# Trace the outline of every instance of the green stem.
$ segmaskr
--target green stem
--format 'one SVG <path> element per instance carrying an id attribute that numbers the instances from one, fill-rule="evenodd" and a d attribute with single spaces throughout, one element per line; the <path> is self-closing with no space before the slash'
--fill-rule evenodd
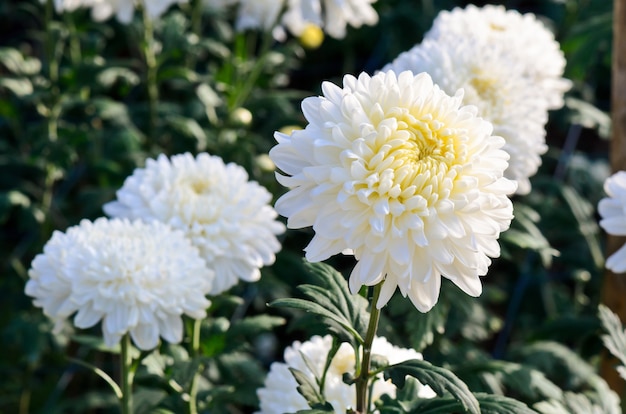
<path id="1" fill-rule="evenodd" d="M 191 10 L 191 14 L 190 18 L 191 22 L 191 31 L 192 35 L 195 35 L 196 40 L 199 41 L 202 35 L 201 31 L 202 27 L 202 0 L 192 0 L 190 10 Z M 189 53 L 187 59 L 187 67 L 192 70 L 195 70 L 196 60 L 196 52 L 195 48 L 192 48 Z"/>
<path id="2" fill-rule="evenodd" d="M 55 142 L 58 137 L 59 98 L 59 87 L 58 83 L 59 75 L 59 59 L 57 45 L 57 40 L 53 31 L 54 15 L 54 9 L 53 0 L 46 1 L 45 16 L 46 44 L 45 46 L 46 56 L 48 66 L 48 77 L 50 84 L 50 91 L 51 95 L 50 104 L 48 107 L 47 122 L 47 127 L 48 137 L 51 142 Z"/>
<path id="3" fill-rule="evenodd" d="M 131 414 L 133 402 L 132 389 L 134 376 L 134 372 L 132 364 L 133 363 L 131 353 L 131 341 L 130 336 L 127 332 L 121 339 L 121 352 L 120 356 L 121 378 L 121 388 L 122 394 L 120 399 L 121 413 L 124 414 Z"/>
<path id="4" fill-rule="evenodd" d="M 262 72 L 266 62 L 270 48 L 273 42 L 271 31 L 264 32 L 258 56 L 250 73 L 245 76 L 242 84 L 237 87 L 235 95 L 229 99 L 229 109 L 231 112 L 235 109 L 243 105 L 249 96 Z"/>
<path id="5" fill-rule="evenodd" d="M 380 316 L 380 310 L 376 305 L 384 282 L 381 282 L 374 287 L 371 305 L 370 317 L 363 347 L 363 353 L 360 370 L 355 382 L 357 398 L 357 413 L 362 414 L 367 414 L 369 409 L 368 400 L 368 385 L 370 377 L 370 367 L 372 344 L 375 337 Z"/>
<path id="6" fill-rule="evenodd" d="M 157 74 L 158 66 L 155 52 L 154 31 L 153 23 L 144 6 L 143 11 L 143 49 L 146 67 L 146 80 L 148 99 L 149 111 L 147 135 L 151 142 L 154 142 L 156 132 L 157 128 L 158 104 L 159 97 L 157 79 Z"/>
<path id="7" fill-rule="evenodd" d="M 76 364 L 88 369 L 94 373 L 106 382 L 111 388 L 115 394 L 115 395 L 120 401 L 123 397 L 123 393 L 120 387 L 106 372 L 99 368 L 91 364 L 76 358 L 68 357 L 68 360 Z"/>
<path id="8" fill-rule="evenodd" d="M 191 350 L 192 358 L 197 358 L 200 354 L 200 335 L 201 329 L 202 319 L 195 319 L 193 323 L 192 334 Z M 189 395 L 189 399 L 188 414 L 197 414 L 197 394 L 198 390 L 199 368 L 195 373 L 192 379 L 190 389 Z"/>

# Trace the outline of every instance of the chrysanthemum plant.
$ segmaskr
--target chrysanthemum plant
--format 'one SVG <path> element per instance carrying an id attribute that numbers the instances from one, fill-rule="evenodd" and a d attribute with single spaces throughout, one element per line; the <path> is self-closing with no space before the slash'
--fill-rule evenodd
<path id="1" fill-rule="evenodd" d="M 473 108 L 457 90 L 466 80 L 474 87 L 472 99 L 487 98 L 518 83 L 505 77 L 524 68 L 510 60 L 547 61 L 544 83 L 552 97 L 532 96 L 534 112 L 558 106 L 568 82 L 560 78 L 564 63 L 551 37 L 527 42 L 519 25 L 528 20 L 537 34 L 536 19 L 508 12 L 513 19 L 505 49 L 516 42 L 552 48 L 514 49 L 538 53 L 530 57 L 508 55 L 506 65 L 497 65 L 498 52 L 481 59 L 465 48 L 451 68 L 469 60 L 491 62 L 490 71 L 465 68 L 475 79 L 448 79 L 457 71 L 433 73 L 434 86 L 423 73 L 346 77 L 342 86 L 323 84 L 323 96 L 304 101 L 305 130 L 279 135 L 272 157 L 280 169 L 279 182 L 292 190 L 276 204 L 292 228 L 312 227 L 316 235 L 306 250 L 309 262 L 319 262 L 341 252 L 356 258 L 356 267 L 342 274 L 327 265 L 306 263 L 309 282 L 297 288 L 305 299 L 275 300 L 270 311 L 290 306 L 323 319 L 323 335 L 286 347 L 284 364 L 274 363 L 263 388 L 264 368 L 260 361 L 264 338 L 285 339 L 268 333 L 284 323 L 284 318 L 263 314 L 243 316 L 253 301 L 280 296 L 250 285 L 231 294 L 219 293 L 239 280 L 257 281 L 257 267 L 273 262 L 279 225 L 261 231 L 253 219 L 212 225 L 195 221 L 220 213 L 268 213 L 249 197 L 254 193 L 268 203 L 270 197 L 234 179 L 242 174 L 235 166 L 220 181 L 235 185 L 209 195 L 220 163 L 210 156 L 174 155 L 207 151 L 237 162 L 278 193 L 271 176 L 271 161 L 256 156 L 269 150 L 271 134 L 260 133 L 282 120 L 301 120 L 290 100 L 303 95 L 285 89 L 286 75 L 303 57 L 302 46 L 317 46 L 324 35 L 342 39 L 348 26 L 373 25 L 378 19 L 371 0 L 290 2 L 250 0 L 83 1 L 43 0 L 43 33 L 17 40 L 30 45 L 43 41 L 41 60 L 16 47 L 0 49 L 3 91 L 13 97 L 2 112 L 13 121 L 0 125 L 21 164 L 10 164 L 10 192 L 2 194 L 3 210 L 20 208 L 20 223 L 13 236 L 30 226 L 28 240 L 10 248 L 15 256 L 31 247 L 32 256 L 50 239 L 34 263 L 26 291 L 54 322 L 59 343 L 72 339 L 74 363 L 86 366 L 110 384 L 124 411 L 227 412 L 229 406 L 260 407 L 262 413 L 282 412 L 293 399 L 293 412 L 465 412 L 530 413 L 529 405 L 542 413 L 616 412 L 617 399 L 584 359 L 553 341 L 539 341 L 504 352 L 525 291 L 534 279 L 543 278 L 556 252 L 538 228 L 540 220 L 553 222 L 572 244 L 568 266 L 588 248 L 597 268 L 603 261 L 592 207 L 573 190 L 549 178 L 534 180 L 532 197 L 516 202 L 510 231 L 512 183 L 502 177 L 519 180 L 527 193 L 544 147 L 543 135 L 519 139 L 519 125 L 541 125 L 528 109 L 525 89 L 521 103 L 499 118 L 496 134 Z M 481 280 L 499 249 L 521 274 L 508 305 L 504 324 L 485 309 L 485 296 L 507 297 L 503 292 L 482 285 Z M 472 32 L 480 22 L 499 33 L 505 29 L 487 18 L 502 20 L 503 8 L 469 9 Z M 467 342 L 496 338 L 493 355 L 455 343 L 453 323 Z M 81 223 L 51 237 L 52 229 L 96 215 L 119 188 L 118 199 L 105 209 L 112 218 Z M 381 334 L 421 351 L 429 345 L 441 352 L 435 364 L 425 362 L 415 350 L 394 347 Z M 106 408 L 116 404 L 105 397 L 99 407 L 82 389 L 78 398 L 67 397 L 76 409 Z M 617 322 L 602 313 L 612 339 L 606 339 L 609 350 L 624 354 Z M 464 18 L 460 10 L 443 16 L 429 37 L 443 43 L 446 19 Z M 573 307 L 582 306 L 588 274 L 581 265 Z M 542 305 L 565 302 L 543 280 Z M 60 380 L 45 406 L 57 404 L 65 383 Z M 41 374 L 29 354 L 25 378 Z M 19 405 L 23 410 L 31 388 L 23 387 Z M 99 353 L 97 367 L 86 362 L 93 351 Z M 218 260 L 208 272 L 197 261 Z M 80 331 L 70 336 L 68 317 Z M 62 378 L 74 375 L 75 366 L 68 366 Z M 429 58 L 448 59 L 446 49 Z M 474 34 L 490 37 L 482 28 Z M 457 21 L 454 29 L 468 30 Z"/>

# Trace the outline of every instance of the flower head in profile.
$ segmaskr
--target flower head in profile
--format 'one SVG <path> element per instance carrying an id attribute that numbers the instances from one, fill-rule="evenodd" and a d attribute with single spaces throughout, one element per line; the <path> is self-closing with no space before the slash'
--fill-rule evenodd
<path id="1" fill-rule="evenodd" d="M 529 178 L 535 174 L 541 164 L 541 156 L 547 149 L 545 142 L 545 127 L 548 117 L 548 102 L 540 87 L 523 73 L 523 66 L 519 65 L 509 49 L 465 37 L 455 38 L 448 36 L 437 40 L 427 39 L 410 50 L 401 54 L 392 62 L 384 67 L 383 71 L 391 70 L 397 73 L 408 70 L 414 73 L 427 72 L 438 86 L 451 95 L 460 89 L 464 89 L 463 104 L 477 106 L 479 115 L 493 124 L 494 129 L 493 134 L 503 137 L 505 141 L 504 150 L 510 155 L 509 164 L 504 176 L 516 181 L 518 185 L 517 194 L 528 194 L 531 188 Z"/>
<path id="2" fill-rule="evenodd" d="M 513 60 L 522 68 L 524 75 L 533 80 L 543 92 L 550 109 L 559 109 L 563 104 L 563 95 L 571 86 L 571 82 L 563 77 L 566 62 L 562 51 L 552 32 L 531 13 L 522 14 L 515 10 L 508 10 L 500 5 L 487 5 L 480 7 L 471 4 L 463 9 L 458 7 L 450 11 L 442 11 L 436 18 L 431 29 L 426 33 L 425 38 L 438 40 L 449 37 L 448 43 L 463 39 L 480 42 L 489 46 L 508 50 L 514 55 Z"/>
<path id="3" fill-rule="evenodd" d="M 314 385 L 322 377 L 327 358 L 332 345 L 332 338 L 329 334 L 323 337 L 314 336 L 308 341 L 302 343 L 297 341 L 284 351 L 284 362 L 276 362 L 271 365 L 264 387 L 257 391 L 260 402 L 260 410 L 257 414 L 279 414 L 304 410 L 309 408 L 307 401 L 297 390 L 298 385 L 289 368 L 296 369 L 308 377 Z M 354 375 L 356 362 L 354 349 L 349 343 L 343 342 L 332 360 L 325 377 L 324 390 L 319 390 L 326 400 L 333 406 L 334 412 L 338 414 L 345 413 L 356 406 L 356 388 L 354 384 L 348 385 L 343 380 L 343 374 L 348 373 Z M 395 347 L 382 337 L 376 337 L 373 342 L 372 353 L 386 358 L 391 365 L 413 359 L 422 359 L 422 355 L 414 350 Z M 385 381 L 381 372 L 376 378 L 371 394 L 372 406 L 384 393 L 394 398 L 396 394 L 396 386 L 389 381 Z M 436 395 L 431 388 L 420 384 L 418 394 L 422 398 L 431 398 Z"/>
<path id="4" fill-rule="evenodd" d="M 233 163 L 225 164 L 221 158 L 203 152 L 195 157 L 187 153 L 169 158 L 161 154 L 156 160 L 148 158 L 145 168 L 137 168 L 117 192 L 117 199 L 105 205 L 104 210 L 108 216 L 147 220 L 157 220 L 183 232 L 200 251 L 201 256 L 216 274 L 211 293 L 218 294 L 235 285 L 239 279 L 256 282 L 260 277 L 260 268 L 273 263 L 281 246 L 276 236 L 284 231 L 284 225 L 276 220 L 277 214 L 270 205 L 273 196 L 256 182 L 248 181 L 248 175 L 243 168 Z"/>
<path id="5" fill-rule="evenodd" d="M 598 211 L 601 217 L 599 224 L 608 234 L 619 236 L 626 236 L 626 171 L 620 171 L 607 178 L 604 184 L 604 189 L 608 197 L 601 199 L 598 205 Z M 622 273 L 626 272 L 626 245 L 624 245 L 610 256 L 606 262 L 606 267 L 616 273 Z"/>
<path id="6" fill-rule="evenodd" d="M 160 223 L 100 218 L 93 222 L 86 220 L 64 232 L 56 231 L 44 247 L 44 251 L 33 260 L 25 290 L 26 294 L 34 298 L 34 305 L 42 308 L 44 313 L 54 321 L 56 332 L 60 331 L 66 319 L 74 315 L 73 322 L 77 328 L 89 328 L 101 321 L 104 340 L 109 347 L 119 342 L 121 337 L 128 333 L 137 347 L 148 351 L 158 345 L 159 336 L 169 342 L 181 342 L 183 329 L 182 314 L 198 319 L 206 316 L 205 310 L 210 303 L 205 296 L 210 290 L 213 275 L 199 255 L 198 251 L 180 231 L 175 231 Z"/>
<path id="7" fill-rule="evenodd" d="M 462 95 L 450 96 L 437 87 L 426 73 L 415 75 L 408 71 L 397 74 L 383 71 L 375 75 L 344 76 L 343 89 L 327 81 L 322 86 L 324 96 L 306 98 L 302 104 L 303 113 L 309 123 L 304 130 L 294 131 L 290 136 L 276 132 L 277 145 L 270 151 L 270 156 L 283 174 L 277 174 L 278 182 L 291 189 L 276 202 L 276 210 L 288 218 L 288 228 L 314 227 L 315 235 L 305 250 L 308 261 L 321 261 L 340 252 L 353 253 L 358 261 L 350 276 L 350 288 L 354 293 L 363 285 L 371 286 L 383 282 L 377 307 L 385 306 L 397 287 L 421 311 L 426 312 L 437 303 L 442 276 L 451 280 L 469 295 L 476 296 L 482 292 L 480 277 L 486 274 L 491 259 L 500 254 L 498 235 L 509 227 L 512 216 L 512 204 L 507 196 L 516 190 L 515 183 L 503 177 L 509 156 L 501 149 L 505 140 L 492 134 L 492 125 L 476 115 L 476 107 L 461 105 Z"/>

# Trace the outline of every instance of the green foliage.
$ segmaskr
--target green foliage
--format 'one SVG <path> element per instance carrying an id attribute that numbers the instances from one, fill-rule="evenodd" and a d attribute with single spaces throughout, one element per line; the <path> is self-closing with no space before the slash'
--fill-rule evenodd
<path id="1" fill-rule="evenodd" d="M 367 326 L 367 310 L 368 302 L 361 296 L 351 294 L 345 278 L 333 268 L 323 263 L 305 265 L 315 277 L 316 285 L 302 285 L 297 288 L 309 299 L 288 298 L 278 299 L 270 304 L 275 307 L 289 307 L 303 310 L 321 316 L 329 321 L 329 328 L 333 329 L 340 337 L 356 344 L 362 344 Z"/>
<path id="2" fill-rule="evenodd" d="M 616 369 L 621 377 L 626 379 L 626 330 L 623 329 L 622 324 L 618 316 L 607 307 L 603 305 L 599 305 L 599 317 L 602 323 L 603 328 L 607 333 L 601 337 L 604 345 L 611 354 L 620 360 L 623 365 L 616 367 Z"/>
<path id="3" fill-rule="evenodd" d="M 391 365 L 384 369 L 386 379 L 389 379 L 400 388 L 404 387 L 407 376 L 411 376 L 424 384 L 428 384 L 438 395 L 443 396 L 447 391 L 459 403 L 462 410 L 472 413 L 480 413 L 481 409 L 478 402 L 475 397 L 461 380 L 449 370 L 439 367 L 434 366 L 427 361 L 417 360 L 410 360 L 402 363 Z"/>

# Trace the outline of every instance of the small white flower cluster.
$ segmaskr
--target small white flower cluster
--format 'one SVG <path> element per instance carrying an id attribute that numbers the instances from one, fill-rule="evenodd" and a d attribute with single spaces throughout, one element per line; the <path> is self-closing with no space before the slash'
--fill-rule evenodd
<path id="1" fill-rule="evenodd" d="M 506 10 L 503 6 L 487 5 L 481 8 L 470 4 L 464 9 L 457 8 L 440 13 L 422 42 L 399 56 L 381 70 L 400 72 L 410 70 L 415 73 L 426 72 L 432 76 L 434 82 L 450 95 L 461 89 L 464 91 L 463 104 L 478 106 L 480 116 L 494 124 L 494 135 L 502 136 L 506 142 L 504 149 L 510 154 L 509 166 L 504 176 L 518 182 L 517 194 L 528 194 L 531 189 L 529 178 L 536 173 L 541 163 L 541 156 L 547 149 L 545 142 L 545 125 L 548 119 L 548 110 L 560 108 L 563 104 L 563 94 L 571 87 L 571 82 L 562 77 L 565 66 L 565 60 L 558 43 L 547 27 L 532 14 L 522 14 L 513 10 Z"/>
<path id="2" fill-rule="evenodd" d="M 284 225 L 276 220 L 277 214 L 270 205 L 272 195 L 257 183 L 248 181 L 248 176 L 243 168 L 234 164 L 224 164 L 221 158 L 203 153 L 194 158 L 191 154 L 176 155 L 169 159 L 163 155 L 156 160 L 148 160 L 146 167 L 137 169 L 118 192 L 118 200 L 105 204 L 104 211 L 114 219 L 101 218 L 92 223 L 86 220 L 62 233 L 57 231 L 32 263 L 25 291 L 54 323 L 58 332 L 65 320 L 75 314 L 74 325 L 79 328 L 89 328 L 101 321 L 105 341 L 108 346 L 114 345 L 128 332 L 139 348 L 148 350 L 157 346 L 159 336 L 171 343 L 182 340 L 182 314 L 202 319 L 210 301 L 204 296 L 218 294 L 233 286 L 238 280 L 255 281 L 260 277 L 259 267 L 273 263 L 281 246 L 275 236 L 284 231 Z"/>
<path id="3" fill-rule="evenodd" d="M 345 37 L 347 25 L 357 28 L 363 25 L 375 25 L 378 21 L 378 15 L 372 5 L 378 0 L 204 0 L 206 5 L 213 8 L 220 9 L 237 4 L 237 14 L 236 29 L 240 31 L 248 29 L 259 29 L 272 32 L 277 40 L 284 40 L 286 36 L 285 29 L 295 36 L 301 36 L 309 24 L 317 26 L 330 36 L 339 39 Z"/>
<path id="4" fill-rule="evenodd" d="M 103 21 L 113 16 L 121 23 L 126 24 L 131 23 L 136 7 L 143 7 L 149 17 L 153 19 L 157 18 L 167 11 L 172 5 L 177 4 L 186 3 L 188 0 L 54 0 L 55 9 L 59 12 L 76 10 L 78 8 L 90 8 L 94 20 L 99 21 Z M 48 0 L 40 0 L 44 2 Z"/>
<path id="5" fill-rule="evenodd" d="M 256 414 L 279 414 L 309 409 L 307 401 L 297 390 L 298 384 L 289 369 L 297 369 L 315 384 L 322 378 L 323 372 L 332 343 L 332 337 L 328 335 L 323 337 L 315 336 L 303 343 L 296 341 L 284 351 L 284 362 L 275 362 L 271 366 L 263 387 L 257 391 L 260 402 L 260 411 Z M 355 352 L 350 344 L 343 342 L 329 365 L 324 381 L 324 389 L 319 392 L 333 407 L 335 413 L 341 414 L 355 408 L 356 399 L 355 384 L 349 385 L 342 380 L 345 373 L 354 375 L 356 361 Z M 391 365 L 413 359 L 422 359 L 422 355 L 414 350 L 395 347 L 383 337 L 375 337 L 372 346 L 372 353 L 386 358 Z M 390 380 L 385 382 L 382 372 L 376 376 L 371 393 L 372 409 L 374 404 L 384 393 L 394 398 L 396 394 L 396 387 Z M 418 394 L 419 398 L 432 398 L 437 395 L 431 388 L 420 384 Z"/>

